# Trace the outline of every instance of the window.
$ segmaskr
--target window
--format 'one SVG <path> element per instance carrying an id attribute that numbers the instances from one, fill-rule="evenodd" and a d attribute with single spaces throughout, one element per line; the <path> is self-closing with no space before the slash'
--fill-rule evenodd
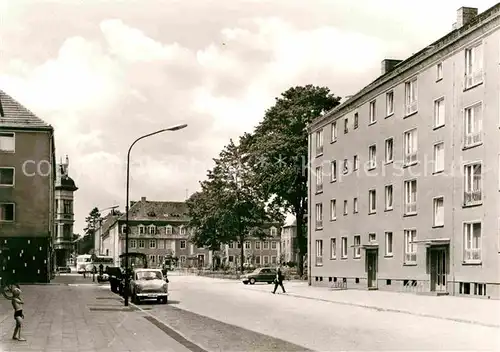
<path id="1" fill-rule="evenodd" d="M 392 185 L 388 185 L 386 186 L 385 187 L 385 210 L 392 210 L 393 208 L 393 187 Z"/>
<path id="2" fill-rule="evenodd" d="M 316 166 L 316 193 L 324 191 L 323 190 L 323 177 L 322 166 L 318 166 L 317 168 Z"/>
<path id="3" fill-rule="evenodd" d="M 404 233 L 404 238 L 405 242 L 404 253 L 405 254 L 404 261 L 405 264 L 414 264 L 416 263 L 417 251 L 417 247 L 415 242 L 416 240 L 416 230 L 405 230 Z"/>
<path id="4" fill-rule="evenodd" d="M 437 227 L 438 226 L 444 226 L 444 199 L 443 197 L 433 198 L 433 226 Z"/>
<path id="5" fill-rule="evenodd" d="M 359 126 L 359 116 L 357 112 L 354 115 L 354 129 L 357 129 Z"/>
<path id="6" fill-rule="evenodd" d="M 482 227 L 481 222 L 470 222 L 464 224 L 464 262 L 468 263 L 475 262 L 481 262 L 481 243 Z"/>
<path id="7" fill-rule="evenodd" d="M 353 257 L 355 258 L 360 258 L 361 256 L 361 236 L 357 235 L 355 236 L 354 237 Z"/>
<path id="8" fill-rule="evenodd" d="M 473 163 L 465 166 L 464 175 L 464 205 L 474 205 L 482 203 L 482 167 L 481 163 Z"/>
<path id="9" fill-rule="evenodd" d="M 15 219 L 15 205 L 12 203 L 0 203 L 0 222 L 13 222 Z"/>
<path id="10" fill-rule="evenodd" d="M 356 213 L 354 214 L 358 213 L 358 198 L 354 198 L 353 201 L 353 213 Z"/>
<path id="11" fill-rule="evenodd" d="M 121 232 L 122 234 L 126 234 L 127 225 L 126 227 L 126 225 L 122 225 L 121 228 Z"/>
<path id="12" fill-rule="evenodd" d="M 230 242 L 228 246 L 229 246 L 230 249 L 233 249 L 234 247 L 234 242 Z"/>
<path id="13" fill-rule="evenodd" d="M 348 118 L 344 119 L 344 134 L 347 134 L 348 132 Z"/>
<path id="14" fill-rule="evenodd" d="M 317 205 L 316 203 L 316 229 L 322 229 L 323 227 L 323 220 L 322 207 L 322 203 L 318 203 Z"/>
<path id="15" fill-rule="evenodd" d="M 12 167 L 1 167 L 0 170 L 0 186 L 14 186 L 15 174 L 15 169 Z"/>
<path id="16" fill-rule="evenodd" d="M 404 133 L 404 164 L 405 166 L 409 166 L 415 164 L 417 161 L 417 132 L 416 128 L 411 130 Z"/>
<path id="17" fill-rule="evenodd" d="M 335 182 L 337 179 L 337 165 L 335 160 L 334 160 L 330 162 L 331 169 L 331 173 L 330 178 L 331 176 L 331 182 Z"/>
<path id="18" fill-rule="evenodd" d="M 348 201 L 346 200 L 344 200 L 343 213 L 343 215 L 347 215 L 348 213 Z"/>
<path id="19" fill-rule="evenodd" d="M 145 247 L 145 240 L 138 240 L 138 246 L 140 249 L 144 249 Z"/>
<path id="20" fill-rule="evenodd" d="M 370 170 L 375 168 L 376 166 L 376 145 L 373 145 L 369 147 L 369 164 L 368 166 Z"/>
<path id="21" fill-rule="evenodd" d="M 183 226 L 180 228 L 180 234 L 182 235 L 186 235 L 187 233 L 187 228 Z"/>
<path id="22" fill-rule="evenodd" d="M 276 250 L 277 248 L 277 243 L 276 241 L 272 241 L 271 244 L 271 248 L 272 250 Z"/>
<path id="23" fill-rule="evenodd" d="M 376 122 L 376 101 L 373 101 L 369 103 L 369 124 L 372 124 Z"/>
<path id="24" fill-rule="evenodd" d="M 270 264 L 269 263 L 269 256 L 263 256 L 263 261 L 264 265 Z"/>
<path id="25" fill-rule="evenodd" d="M 337 200 L 334 199 L 330 200 L 330 220 L 336 220 L 337 216 L 336 215 L 336 201 Z"/>
<path id="26" fill-rule="evenodd" d="M 130 248 L 134 249 L 137 248 L 137 241 L 135 239 L 131 239 L 133 240 L 129 240 L 131 241 L 129 242 Z"/>
<path id="27" fill-rule="evenodd" d="M 376 213 L 376 190 L 370 190 L 369 193 L 369 214 L 373 214 Z"/>
<path id="28" fill-rule="evenodd" d="M 14 133 L 6 132 L 0 132 L 0 152 L 15 152 L 15 135 Z"/>
<path id="29" fill-rule="evenodd" d="M 385 232 L 385 256 L 393 256 L 393 236 L 392 232 Z"/>
<path id="30" fill-rule="evenodd" d="M 483 82 L 483 46 L 479 43 L 465 50 L 465 89 L 469 89 Z"/>
<path id="31" fill-rule="evenodd" d="M 417 100 L 418 98 L 417 90 L 418 90 L 417 78 L 415 78 L 405 83 L 405 116 L 407 116 L 417 112 L 418 108 Z"/>
<path id="32" fill-rule="evenodd" d="M 150 240 L 149 243 L 149 247 L 150 249 L 154 249 L 158 246 L 156 246 L 156 243 L 157 245 L 156 240 Z"/>
<path id="33" fill-rule="evenodd" d="M 139 234 L 145 234 L 145 227 L 143 225 L 139 225 Z"/>
<path id="34" fill-rule="evenodd" d="M 440 98 L 440 99 L 434 101 L 434 128 L 437 128 L 445 125 L 445 103 L 444 98 Z"/>
<path id="35" fill-rule="evenodd" d="M 471 147 L 480 144 L 482 141 L 482 103 L 478 103 L 464 110 L 465 116 L 465 125 L 464 129 L 465 133 L 464 140 L 464 147 Z"/>
<path id="36" fill-rule="evenodd" d="M 389 91 L 391 92 L 386 93 L 386 115 L 387 117 L 392 115 L 394 112 L 394 93 L 393 91 Z"/>
<path id="37" fill-rule="evenodd" d="M 260 241 L 256 241 L 255 244 L 255 248 L 256 250 L 260 250 L 261 248 L 261 243 Z"/>
<path id="38" fill-rule="evenodd" d="M 335 142 L 337 139 L 338 130 L 337 132 L 337 126 L 336 122 L 333 122 L 331 125 L 331 142 Z"/>
<path id="39" fill-rule="evenodd" d="M 261 256 L 255 256 L 255 264 L 257 265 L 261 265 Z"/>
<path id="40" fill-rule="evenodd" d="M 436 80 L 438 81 L 442 79 L 443 77 L 443 67 L 442 63 L 438 63 L 436 67 Z"/>
<path id="41" fill-rule="evenodd" d="M 180 243 L 180 249 L 185 249 L 187 248 L 187 244 L 185 240 L 181 240 Z"/>
<path id="42" fill-rule="evenodd" d="M 393 150 L 393 138 L 390 138 L 385 140 L 385 163 L 389 163 L 393 162 L 394 155 Z"/>
<path id="43" fill-rule="evenodd" d="M 277 229 L 275 227 L 271 227 L 270 230 L 270 234 L 272 237 L 276 237 L 277 235 Z"/>
<path id="44" fill-rule="evenodd" d="M 343 174 L 348 174 L 349 170 L 348 159 L 344 159 L 343 166 Z"/>
<path id="45" fill-rule="evenodd" d="M 70 200 L 63 200 L 63 213 L 65 214 L 72 215 L 73 213 L 73 202 Z"/>
<path id="46" fill-rule="evenodd" d="M 321 240 L 316 240 L 316 266 L 322 266 L 323 264 L 323 241 Z"/>
<path id="47" fill-rule="evenodd" d="M 341 258 L 345 259 L 346 257 L 347 259 L 347 237 L 342 237 L 341 240 Z"/>
<path id="48" fill-rule="evenodd" d="M 271 256 L 271 264 L 277 264 L 277 257 L 275 256 Z"/>
<path id="49" fill-rule="evenodd" d="M 149 233 L 150 234 L 155 234 L 156 232 L 156 227 L 153 225 L 152 225 L 148 227 Z"/>
<path id="50" fill-rule="evenodd" d="M 319 156 L 323 154 L 323 130 L 321 130 L 316 132 L 316 156 Z"/>
<path id="51" fill-rule="evenodd" d="M 333 237 L 330 241 L 330 259 L 336 259 L 336 239 L 334 238 Z"/>
<path id="52" fill-rule="evenodd" d="M 369 233 L 368 238 L 368 239 L 370 243 L 372 242 L 376 242 L 376 234 L 374 233 Z"/>
<path id="53" fill-rule="evenodd" d="M 356 171 L 359 169 L 359 160 L 358 155 L 354 155 L 353 160 L 353 170 Z"/>
<path id="54" fill-rule="evenodd" d="M 436 173 L 444 171 L 444 142 L 440 142 L 434 145 L 434 173 Z"/>
<path id="55" fill-rule="evenodd" d="M 268 241 L 264 241 L 263 248 L 264 250 L 268 250 L 269 248 L 269 243 Z"/>
<path id="56" fill-rule="evenodd" d="M 405 190 L 404 199 L 404 214 L 407 215 L 411 215 L 416 214 L 417 210 L 417 181 L 415 180 L 404 181 L 404 192 Z"/>
<path id="57" fill-rule="evenodd" d="M 248 241 L 246 241 L 245 244 L 245 249 L 251 249 L 251 243 Z"/>
<path id="58" fill-rule="evenodd" d="M 166 234 L 169 235 L 171 235 L 173 233 L 173 229 L 172 226 L 168 225 L 167 225 L 165 229 L 166 230 Z"/>

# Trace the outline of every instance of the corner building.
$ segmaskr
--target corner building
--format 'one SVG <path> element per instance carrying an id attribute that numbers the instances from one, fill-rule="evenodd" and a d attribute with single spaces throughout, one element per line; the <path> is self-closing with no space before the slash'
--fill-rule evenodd
<path id="1" fill-rule="evenodd" d="M 315 120 L 309 127 L 309 155 L 311 162 L 309 173 L 309 251 L 310 285 L 341 285 L 350 288 L 373 289 L 500 298 L 500 185 L 499 174 L 500 152 L 500 4 L 478 15 L 475 8 L 459 8 L 453 31 L 404 61 L 386 60 L 382 61 L 382 75 L 338 107 Z"/>

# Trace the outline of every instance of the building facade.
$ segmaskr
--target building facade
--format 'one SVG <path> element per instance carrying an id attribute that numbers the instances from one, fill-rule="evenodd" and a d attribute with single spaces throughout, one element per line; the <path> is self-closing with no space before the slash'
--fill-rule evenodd
<path id="1" fill-rule="evenodd" d="M 500 192 L 499 170 L 500 154 L 500 92 L 498 83 L 500 76 L 500 4 L 482 13 L 477 16 L 477 9 L 461 8 L 453 31 L 404 61 L 384 60 L 380 77 L 332 111 L 319 118 L 310 125 L 309 154 L 311 164 L 309 178 L 309 219 L 309 280 L 311 285 L 328 285 L 341 281 L 348 287 L 477 296 L 500 298 Z"/>
<path id="2" fill-rule="evenodd" d="M 55 263 L 56 267 L 65 267 L 70 259 L 73 248 L 74 200 L 74 192 L 78 189 L 73 180 L 69 175 L 69 159 L 67 155 L 64 161 L 57 165 L 56 169 L 55 192 L 55 234 L 54 241 Z"/>
<path id="3" fill-rule="evenodd" d="M 2 280 L 10 279 L 20 282 L 50 282 L 53 257 L 52 239 L 54 226 L 55 160 L 54 131 L 52 127 L 40 119 L 0 89 L 0 258 L 2 262 L 0 268 Z"/>
<path id="4" fill-rule="evenodd" d="M 298 263 L 298 259 L 297 240 L 296 236 L 297 234 L 297 228 L 295 218 L 293 220 L 286 222 L 282 228 L 281 237 L 281 258 L 282 262 L 288 263 L 292 262 L 294 263 Z"/>

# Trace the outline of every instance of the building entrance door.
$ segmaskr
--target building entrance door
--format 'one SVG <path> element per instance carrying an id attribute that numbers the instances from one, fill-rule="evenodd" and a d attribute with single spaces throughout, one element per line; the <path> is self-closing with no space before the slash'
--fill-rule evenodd
<path id="1" fill-rule="evenodd" d="M 367 249 L 366 252 L 366 263 L 368 287 L 370 289 L 376 289 L 377 287 L 377 274 L 378 254 L 378 250 L 374 249 Z"/>
<path id="2" fill-rule="evenodd" d="M 434 249 L 430 249 L 430 290 L 433 292 L 446 291 L 446 285 L 447 281 L 446 274 L 446 250 L 443 248 L 438 248 Z"/>

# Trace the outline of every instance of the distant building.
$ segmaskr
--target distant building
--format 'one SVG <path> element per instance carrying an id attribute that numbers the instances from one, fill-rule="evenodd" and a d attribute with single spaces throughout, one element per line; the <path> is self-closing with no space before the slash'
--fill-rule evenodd
<path id="1" fill-rule="evenodd" d="M 500 40 L 500 3 L 480 14 L 476 8 L 459 8 L 454 30 L 405 60 L 383 60 L 380 76 L 344 103 L 313 121 L 309 128 L 309 197 L 312 215 L 309 220 L 309 278 L 312 285 L 331 285 L 336 282 L 345 282 L 348 288 L 360 288 L 490 297 L 500 298 L 500 244 L 499 240 L 500 206 L 499 162 L 500 158 L 499 117 L 500 113 L 499 66 Z"/>
<path id="2" fill-rule="evenodd" d="M 52 245 L 54 233 L 55 177 L 55 160 L 54 129 L 0 89 L 0 262 L 0 276 L 4 278 L 10 274 L 18 282 L 50 282 L 53 256 Z"/>
<path id="3" fill-rule="evenodd" d="M 281 258 L 283 262 L 287 263 L 291 262 L 298 263 L 298 259 L 297 240 L 296 236 L 297 234 L 297 229 L 296 220 L 292 217 L 287 220 L 282 228 L 281 235 Z"/>
<path id="4" fill-rule="evenodd" d="M 55 232 L 54 241 L 55 261 L 57 267 L 66 266 L 70 258 L 73 247 L 74 202 L 74 192 L 78 190 L 73 179 L 69 175 L 69 159 L 67 155 L 65 161 L 58 164 L 56 169 L 55 192 Z"/>

